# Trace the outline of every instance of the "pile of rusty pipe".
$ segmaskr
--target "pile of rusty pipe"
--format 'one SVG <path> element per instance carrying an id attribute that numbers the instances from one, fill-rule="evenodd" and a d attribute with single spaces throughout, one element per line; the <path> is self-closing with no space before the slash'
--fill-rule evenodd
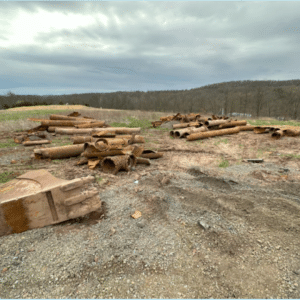
<path id="1" fill-rule="evenodd" d="M 92 123 L 92 121 L 88 120 L 84 121 L 70 120 L 43 120 L 42 122 L 41 120 L 41 125 L 44 126 L 73 126 L 81 124 Z"/>
<path id="2" fill-rule="evenodd" d="M 226 120 L 213 120 L 211 121 L 205 121 L 205 122 L 204 124 L 208 127 L 219 125 L 224 124 L 229 122 Z"/>
<path id="3" fill-rule="evenodd" d="M 202 132 L 190 134 L 187 138 L 188 141 L 198 140 L 199 139 L 203 139 L 211 137 L 225 135 L 230 134 L 234 134 L 239 132 L 240 131 L 239 127 L 235 127 L 233 128 L 225 129 Z"/>
<path id="4" fill-rule="evenodd" d="M 271 136 L 272 139 L 280 139 L 284 134 L 283 130 L 277 130 L 273 132 Z"/>
<path id="5" fill-rule="evenodd" d="M 247 123 L 247 121 L 243 120 L 241 121 L 231 121 L 227 123 L 223 124 L 220 124 L 219 127 L 220 129 L 233 127 L 238 126 L 245 126 Z"/>
<path id="6" fill-rule="evenodd" d="M 36 149 L 34 150 L 34 154 L 36 158 L 47 158 L 56 159 L 74 157 L 79 156 L 84 150 L 84 144 L 80 144 L 78 145 L 72 145 L 57 147 L 48 148 L 40 149 Z"/>

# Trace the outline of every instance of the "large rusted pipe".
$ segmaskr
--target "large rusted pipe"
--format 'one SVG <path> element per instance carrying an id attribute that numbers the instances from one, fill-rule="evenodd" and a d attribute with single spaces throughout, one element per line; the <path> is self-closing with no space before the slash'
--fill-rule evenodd
<path id="1" fill-rule="evenodd" d="M 283 132 L 285 136 L 291 136 L 295 137 L 296 136 L 300 136 L 300 131 L 289 129 L 284 129 Z"/>
<path id="2" fill-rule="evenodd" d="M 219 127 L 221 129 L 225 128 L 229 128 L 237 126 L 245 126 L 247 123 L 247 121 L 243 120 L 241 121 L 231 121 L 227 123 L 223 124 L 220 124 Z"/>
<path id="3" fill-rule="evenodd" d="M 66 146 L 56 147 L 41 149 L 36 149 L 34 150 L 34 154 L 36 158 L 47 158 L 56 159 L 74 157 L 79 156 L 84 150 L 84 144 L 80 144 L 78 145 L 70 145 Z"/>
<path id="4" fill-rule="evenodd" d="M 151 150 L 144 150 L 140 157 L 144 158 L 155 159 L 159 158 L 163 156 L 163 153 L 162 152 L 158 152 Z"/>
<path id="5" fill-rule="evenodd" d="M 205 122 L 204 124 L 208 127 L 214 126 L 226 123 L 229 121 L 225 120 L 213 120 L 211 121 L 205 121 Z"/>
<path id="6" fill-rule="evenodd" d="M 32 146 L 45 144 L 49 144 L 52 142 L 49 140 L 37 140 L 35 141 L 24 141 L 22 144 L 25 146 Z"/>
<path id="7" fill-rule="evenodd" d="M 66 120 L 43 120 L 45 121 L 41 121 L 41 125 L 44 126 L 73 126 L 81 124 L 91 123 L 92 122 L 88 120 L 84 121 Z"/>
<path id="8" fill-rule="evenodd" d="M 73 140 L 73 144 L 80 144 L 88 142 L 92 142 L 92 139 L 94 139 L 90 136 L 77 136 L 69 138 L 71 139 L 72 142 Z"/>
<path id="9" fill-rule="evenodd" d="M 75 125 L 76 128 L 87 128 L 102 127 L 106 125 L 105 122 L 106 121 L 96 121 L 96 122 L 85 124 L 83 124 Z"/>
<path id="10" fill-rule="evenodd" d="M 67 127 L 63 126 L 59 126 L 55 127 L 53 126 L 49 126 L 47 130 L 49 132 L 55 132 L 56 127 L 57 128 L 64 129 L 74 129 L 74 127 L 65 126 Z"/>
<path id="11" fill-rule="evenodd" d="M 123 155 L 119 156 L 115 156 L 109 157 L 104 158 L 101 165 L 102 167 L 103 172 L 108 173 L 114 174 L 115 175 L 121 170 L 129 171 L 132 164 L 130 155 Z"/>
<path id="12" fill-rule="evenodd" d="M 271 127 L 264 127 L 257 126 L 255 127 L 254 127 L 253 131 L 255 132 L 253 133 L 259 134 L 268 133 L 270 131 Z"/>
<path id="13" fill-rule="evenodd" d="M 184 128 L 188 127 L 189 125 L 189 123 L 181 123 L 179 124 L 173 124 L 173 129 Z"/>
<path id="14" fill-rule="evenodd" d="M 239 132 L 240 131 L 239 127 L 235 127 L 233 128 L 225 129 L 210 131 L 206 132 L 202 132 L 190 134 L 187 138 L 188 141 L 190 141 L 207 138 L 210 137 L 225 135 L 230 134 L 234 134 Z"/>
<path id="15" fill-rule="evenodd" d="M 249 125 L 245 125 L 247 126 L 239 126 L 241 132 L 242 131 L 253 131 L 253 130 L 255 126 Z"/>
<path id="16" fill-rule="evenodd" d="M 120 138 L 98 138 L 96 142 L 101 141 L 110 146 L 113 145 L 120 145 L 127 146 L 128 144 L 128 139 Z"/>

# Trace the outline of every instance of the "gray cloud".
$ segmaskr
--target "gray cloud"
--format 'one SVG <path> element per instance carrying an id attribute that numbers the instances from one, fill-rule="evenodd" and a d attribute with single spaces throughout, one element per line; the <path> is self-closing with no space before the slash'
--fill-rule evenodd
<path id="1" fill-rule="evenodd" d="M 0 2 L 0 23 L 2 30 L 0 34 L 0 62 L 1 66 L 0 93 L 6 93 L 9 89 L 18 93 L 37 90 L 33 94 L 45 94 L 118 91 L 123 90 L 159 90 L 195 88 L 206 84 L 236 80 L 255 80 L 259 79 L 286 80 L 299 78 L 299 62 L 298 55 L 300 31 L 299 2 L 129 2 L 59 2 L 46 1 L 42 2 Z"/>

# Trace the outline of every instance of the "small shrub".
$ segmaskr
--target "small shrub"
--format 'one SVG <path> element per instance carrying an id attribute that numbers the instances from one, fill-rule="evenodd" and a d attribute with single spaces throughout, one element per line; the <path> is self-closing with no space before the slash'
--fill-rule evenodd
<path id="1" fill-rule="evenodd" d="M 227 159 L 226 161 L 223 157 L 222 160 L 220 164 L 219 165 L 220 168 L 225 168 L 229 166 L 229 163 Z"/>
<path id="2" fill-rule="evenodd" d="M 6 172 L 0 173 L 0 183 L 5 183 L 12 179 L 13 175 L 12 177 L 13 172 L 12 171 L 10 172 Z"/>

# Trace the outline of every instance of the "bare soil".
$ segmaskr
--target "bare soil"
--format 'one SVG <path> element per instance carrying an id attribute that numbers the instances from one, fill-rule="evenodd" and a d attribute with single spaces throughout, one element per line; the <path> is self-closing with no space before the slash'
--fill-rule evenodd
<path id="1" fill-rule="evenodd" d="M 248 132 L 191 142 L 169 138 L 169 132 L 156 129 L 146 129 L 142 134 L 146 139 L 145 149 L 164 151 L 163 159 L 152 160 L 150 166 L 139 165 L 131 172 L 121 172 L 114 176 L 103 173 L 99 170 L 89 170 L 87 165 L 75 166 L 78 158 L 59 160 L 36 160 L 31 158 L 34 147 L 18 146 L 0 149 L 0 172 L 11 172 L 11 179 L 33 169 L 46 169 L 58 178 L 69 179 L 95 174 L 102 179 L 96 182 L 103 204 L 103 209 L 88 216 L 57 225 L 0 238 L 0 295 L 5 298 L 168 298 L 300 298 L 300 137 L 287 137 L 277 140 L 271 140 L 269 134 L 256 134 Z M 0 144 L 15 136 L 15 132 L 1 132 Z M 251 158 L 262 158 L 265 162 L 258 164 L 246 162 Z M 142 217 L 136 220 L 130 217 L 135 210 L 141 211 Z M 68 136 L 58 136 L 55 140 L 68 141 Z M 72 253 L 72 260 L 67 255 L 67 250 Z M 12 264 L 22 257 L 18 265 Z M 10 163 L 12 159 L 17 160 L 15 164 Z"/>

